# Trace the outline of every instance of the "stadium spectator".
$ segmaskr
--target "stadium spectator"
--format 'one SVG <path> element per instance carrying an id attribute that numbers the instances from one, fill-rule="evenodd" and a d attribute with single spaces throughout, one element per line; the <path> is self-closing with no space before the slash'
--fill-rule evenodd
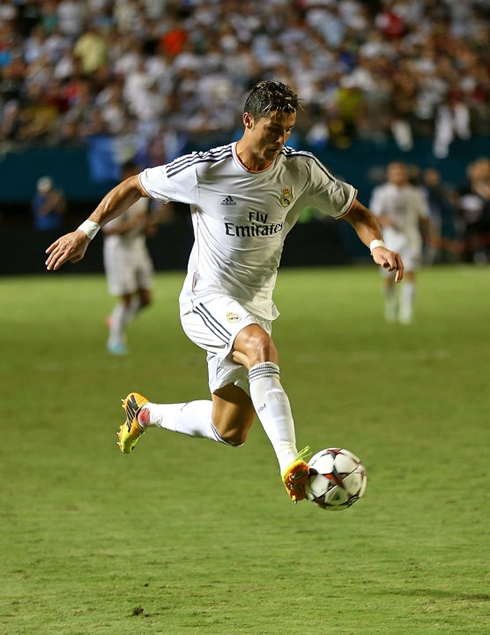
<path id="1" fill-rule="evenodd" d="M 159 132 L 155 122 L 165 112 L 166 130 L 191 143 L 195 131 L 207 125 L 209 135 L 234 132 L 240 119 L 236 105 L 258 76 L 274 77 L 295 85 L 304 97 L 304 113 L 298 116 L 297 134 L 316 143 L 346 146 L 356 137 L 380 141 L 392 136 L 402 151 L 410 150 L 417 135 L 433 137 L 433 152 L 438 159 L 448 156 L 454 138 L 466 139 L 475 134 L 490 134 L 490 69 L 488 48 L 490 15 L 481 2 L 462 3 L 451 0 L 381 0 L 375 4 L 352 0 L 337 2 L 278 0 L 274 2 L 179 3 L 156 0 L 71 0 L 12 3 L 0 0 L 0 117 L 8 101 L 15 99 L 23 113 L 32 96 L 28 85 L 34 81 L 48 86 L 53 75 L 61 81 L 60 91 L 69 93 L 81 77 L 90 84 L 89 94 L 94 101 L 114 80 L 127 87 L 121 96 L 119 114 L 127 120 L 114 126 L 104 117 L 109 135 L 132 127 L 134 119 L 141 122 L 148 145 Z M 74 100 L 65 115 L 58 117 L 40 136 L 36 127 L 22 126 L 20 141 L 57 143 L 71 125 L 73 140 L 78 134 L 71 123 L 79 118 L 79 104 Z M 210 110 L 215 113 L 217 100 L 225 118 L 217 133 L 214 121 L 206 122 Z"/>
<path id="2" fill-rule="evenodd" d="M 21 111 L 19 102 L 15 100 L 9 100 L 4 106 L 1 112 L 0 123 L 0 136 L 5 141 L 14 141 L 20 138 L 19 134 L 21 125 Z"/>
<path id="3" fill-rule="evenodd" d="M 0 28 L 7 24 L 12 23 L 17 19 L 18 13 L 18 9 L 15 5 L 11 0 L 0 0 Z"/>
<path id="4" fill-rule="evenodd" d="M 463 228 L 465 260 L 484 265 L 488 260 L 490 240 L 490 225 L 488 216 L 490 173 L 490 158 L 480 157 L 469 165 L 467 169 L 468 181 L 460 190 L 459 207 Z"/>
<path id="5" fill-rule="evenodd" d="M 37 191 L 32 200 L 31 207 L 34 223 L 34 228 L 39 231 L 60 232 L 64 227 L 64 216 L 66 209 L 66 203 L 65 198 L 62 192 L 54 187 L 53 179 L 47 175 L 38 180 L 37 185 Z"/>
<path id="6" fill-rule="evenodd" d="M 89 8 L 86 1 L 68 0 L 62 0 L 57 4 L 58 23 L 61 33 L 73 39 L 73 41 L 80 36 L 83 31 L 84 25 L 89 13 Z"/>
<path id="7" fill-rule="evenodd" d="M 59 24 L 59 18 L 57 8 L 57 2 L 54 0 L 45 0 L 42 2 L 40 23 L 44 31 L 47 35 L 54 33 L 57 28 Z"/>
<path id="8" fill-rule="evenodd" d="M 85 75 L 91 75 L 108 63 L 108 45 L 103 35 L 103 31 L 98 29 L 93 25 L 89 24 L 82 35 L 76 40 L 73 50 L 73 54 L 80 59 L 82 71 Z"/>

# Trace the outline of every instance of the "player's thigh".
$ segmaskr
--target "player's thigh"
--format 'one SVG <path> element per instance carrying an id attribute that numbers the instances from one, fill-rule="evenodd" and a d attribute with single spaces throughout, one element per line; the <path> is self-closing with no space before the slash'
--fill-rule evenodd
<path id="1" fill-rule="evenodd" d="M 269 361 L 278 364 L 278 353 L 269 331 L 265 329 L 258 323 L 248 325 L 239 333 L 235 339 L 232 351 L 232 360 L 245 366 L 249 369 L 257 364 Z"/>
<path id="2" fill-rule="evenodd" d="M 245 442 L 248 432 L 254 421 L 256 414 L 251 400 L 249 396 L 244 390 L 233 384 L 229 384 L 216 390 L 212 395 L 213 405 L 213 422 L 219 433 L 222 438 L 235 445 L 239 445 Z"/>
<path id="3" fill-rule="evenodd" d="M 400 250 L 400 254 L 404 265 L 405 274 L 409 274 L 411 272 L 415 272 L 419 270 L 421 266 L 423 253 L 421 241 L 413 244 L 409 244 L 402 250 Z"/>
<path id="4" fill-rule="evenodd" d="M 194 300 L 193 309 L 180 317 L 183 329 L 191 341 L 208 352 L 224 359 L 230 354 L 237 336 L 241 331 L 250 325 L 257 323 L 265 330 L 271 332 L 270 322 L 263 321 L 250 313 L 234 299 L 225 296 L 211 295 Z"/>
<path id="5" fill-rule="evenodd" d="M 154 267 L 148 252 L 145 250 L 135 256 L 133 264 L 136 278 L 137 286 L 139 290 L 145 290 L 149 295 L 151 290 L 154 276 Z"/>

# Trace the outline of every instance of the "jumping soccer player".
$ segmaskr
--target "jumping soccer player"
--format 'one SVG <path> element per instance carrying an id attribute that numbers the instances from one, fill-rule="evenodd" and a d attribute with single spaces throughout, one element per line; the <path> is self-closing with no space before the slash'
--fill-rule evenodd
<path id="1" fill-rule="evenodd" d="M 195 236 L 195 241 L 180 299 L 181 323 L 188 337 L 207 352 L 211 399 L 174 404 L 155 404 L 137 393 L 131 393 L 122 401 L 127 417 L 118 434 L 120 451 L 129 453 L 147 428 L 156 426 L 234 446 L 242 446 L 257 415 L 274 448 L 287 492 L 294 502 L 305 498 L 309 472 L 304 454 L 297 451 L 293 418 L 289 401 L 280 381 L 279 356 L 271 335 L 272 321 L 279 316 L 272 297 L 285 238 L 306 206 L 313 205 L 332 218 L 345 218 L 354 228 L 362 242 L 370 248 L 374 262 L 390 271 L 395 271 L 398 282 L 403 278 L 403 264 L 399 255 L 385 247 L 379 225 L 369 210 L 356 200 L 356 188 L 338 180 L 310 153 L 297 151 L 285 145 L 295 125 L 298 97 L 288 86 L 276 81 L 262 81 L 253 88 L 246 101 L 242 118 L 245 132 L 238 142 L 181 157 L 166 165 L 148 169 L 124 181 L 107 194 L 88 219 L 75 231 L 61 237 L 48 248 L 47 268 L 54 271 L 67 261 L 76 262 L 81 259 L 96 232 L 111 219 L 122 214 L 141 196 L 190 204 Z"/>

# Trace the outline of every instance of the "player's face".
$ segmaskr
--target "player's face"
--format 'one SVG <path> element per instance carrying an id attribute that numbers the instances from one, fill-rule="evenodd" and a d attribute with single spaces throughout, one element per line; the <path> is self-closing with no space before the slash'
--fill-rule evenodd
<path id="1" fill-rule="evenodd" d="M 392 163 L 388 168 L 387 175 L 389 182 L 398 186 L 406 185 L 409 180 L 409 175 L 407 167 L 403 164 L 399 163 Z"/>
<path id="2" fill-rule="evenodd" d="M 296 113 L 285 113 L 274 111 L 267 116 L 260 119 L 251 121 L 250 136 L 250 141 L 255 155 L 268 163 L 272 162 L 277 156 L 290 137 L 296 121 Z"/>

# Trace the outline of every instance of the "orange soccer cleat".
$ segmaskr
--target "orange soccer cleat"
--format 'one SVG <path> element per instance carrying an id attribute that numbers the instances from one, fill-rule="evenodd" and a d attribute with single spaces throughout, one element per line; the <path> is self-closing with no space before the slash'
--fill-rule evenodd
<path id="1" fill-rule="evenodd" d="M 282 478 L 287 492 L 292 501 L 296 503 L 297 501 L 305 499 L 307 496 L 306 489 L 310 475 L 310 469 L 306 460 L 311 454 L 310 448 L 308 446 L 299 452 L 296 458 L 284 472 Z"/>
<path id="2" fill-rule="evenodd" d="M 117 434 L 118 438 L 117 444 L 123 453 L 129 453 L 133 450 L 141 435 L 146 431 L 146 427 L 141 426 L 138 422 L 138 414 L 143 406 L 150 401 L 137 392 L 130 392 L 126 398 L 122 400 L 122 406 L 126 413 L 126 421 L 121 425 Z"/>

